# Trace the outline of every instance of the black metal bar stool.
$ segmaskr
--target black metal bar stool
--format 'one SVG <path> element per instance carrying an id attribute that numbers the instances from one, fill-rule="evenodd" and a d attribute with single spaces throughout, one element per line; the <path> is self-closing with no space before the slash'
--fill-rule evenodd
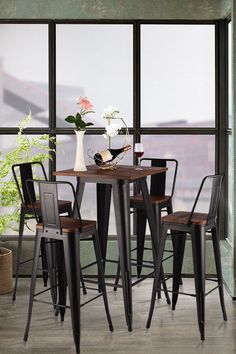
<path id="1" fill-rule="evenodd" d="M 40 200 L 41 214 L 42 222 L 35 211 L 35 216 L 38 222 L 36 226 L 36 234 L 34 254 L 34 260 L 33 264 L 27 322 L 24 335 L 24 341 L 27 341 L 31 319 L 34 297 L 39 294 L 35 294 L 36 277 L 39 253 L 40 249 L 41 239 L 44 238 L 59 242 L 59 246 L 63 244 L 63 248 L 59 247 L 62 252 L 58 270 L 59 288 L 59 297 L 63 304 L 53 304 L 61 307 L 65 305 L 65 281 L 64 274 L 66 274 L 66 281 L 69 292 L 72 326 L 75 345 L 76 349 L 76 353 L 80 353 L 80 308 L 81 306 L 80 301 L 80 239 L 92 239 L 94 247 L 98 269 L 98 280 L 101 292 L 94 297 L 93 300 L 103 295 L 104 305 L 110 330 L 112 331 L 113 327 L 109 311 L 104 276 L 100 247 L 95 221 L 81 219 L 78 203 L 77 203 L 74 189 L 72 184 L 68 182 L 58 182 L 36 181 L 29 180 L 27 183 L 28 186 L 34 183 L 38 183 Z M 78 214 L 78 219 L 74 219 L 69 217 L 61 217 L 59 214 L 58 189 L 59 185 L 69 186 L 72 190 L 74 199 Z"/>
<path id="2" fill-rule="evenodd" d="M 12 165 L 12 172 L 17 187 L 21 202 L 20 218 L 18 243 L 17 252 L 15 272 L 15 283 L 12 296 L 12 300 L 15 301 L 16 297 L 17 288 L 20 266 L 33 259 L 21 260 L 21 255 L 25 220 L 34 218 L 34 209 L 39 218 L 41 215 L 40 202 L 36 199 L 36 195 L 33 184 L 29 186 L 32 203 L 31 203 L 26 186 L 26 181 L 33 178 L 33 169 L 36 169 L 39 178 L 42 179 L 47 180 L 47 176 L 43 164 L 40 162 L 29 162 L 25 163 Z M 47 286 L 48 274 L 49 276 L 51 285 L 56 283 L 54 268 L 48 263 L 52 263 L 55 256 L 55 251 L 52 244 L 44 239 L 42 239 L 41 250 L 42 264 L 44 285 Z M 72 205 L 70 201 L 64 200 L 59 200 L 59 214 L 67 213 L 68 216 L 72 216 Z M 55 300 L 57 295 L 56 293 L 52 288 L 52 296 Z M 83 291 L 86 295 L 86 289 L 83 282 L 83 277 L 81 279 L 83 286 Z M 48 266 L 51 270 L 50 275 L 47 270 Z"/>
<path id="3" fill-rule="evenodd" d="M 150 308 L 147 324 L 148 329 L 150 326 L 155 303 L 156 293 L 159 286 L 159 279 L 162 260 L 166 239 L 167 230 L 173 231 L 173 235 L 176 239 L 177 250 L 174 254 L 174 267 L 172 293 L 172 309 L 175 309 L 178 297 L 184 252 L 186 237 L 186 233 L 190 234 L 191 238 L 195 285 L 196 294 L 190 294 L 196 297 L 197 310 L 199 331 L 200 331 L 201 340 L 205 340 L 205 297 L 215 289 L 219 288 L 219 296 L 224 320 L 227 321 L 223 290 L 223 282 L 221 265 L 219 237 L 217 227 L 217 214 L 220 198 L 221 189 L 224 175 L 211 175 L 205 177 L 202 182 L 191 212 L 185 212 L 179 211 L 166 216 L 162 218 L 162 233 L 158 253 L 154 278 Z M 205 290 L 205 282 L 206 278 L 205 271 L 205 254 L 206 232 L 211 232 L 216 268 L 216 273 L 217 279 L 206 279 L 218 282 L 217 286 L 206 293 Z M 201 213 L 195 211 L 201 195 L 206 188 L 209 190 L 210 196 L 208 203 L 209 206 L 208 213 Z"/>

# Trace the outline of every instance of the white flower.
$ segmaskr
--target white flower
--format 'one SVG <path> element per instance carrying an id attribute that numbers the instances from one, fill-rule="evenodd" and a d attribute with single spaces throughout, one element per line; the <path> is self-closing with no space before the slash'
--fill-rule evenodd
<path id="1" fill-rule="evenodd" d="M 115 117 L 117 113 L 118 115 L 119 111 L 117 108 L 118 107 L 114 107 L 110 105 L 109 107 L 108 105 L 108 107 L 104 109 L 103 113 L 103 117 Z"/>
<path id="2" fill-rule="evenodd" d="M 118 133 L 121 128 L 121 126 L 120 125 L 111 123 L 112 124 L 107 125 L 105 128 L 106 131 L 105 134 L 102 135 L 106 138 L 109 136 L 109 137 L 113 137 L 117 135 L 118 135 Z"/>

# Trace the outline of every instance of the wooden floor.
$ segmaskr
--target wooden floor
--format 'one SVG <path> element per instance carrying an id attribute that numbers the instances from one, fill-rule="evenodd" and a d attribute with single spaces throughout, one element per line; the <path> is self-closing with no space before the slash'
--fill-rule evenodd
<path id="1" fill-rule="evenodd" d="M 146 280 L 133 289 L 134 317 L 134 325 L 133 332 L 129 333 L 126 328 L 121 291 L 114 293 L 111 287 L 107 289 L 114 328 L 113 334 L 109 332 L 104 312 L 101 298 L 82 308 L 82 328 L 81 353 L 94 354 L 110 353 L 115 354 L 188 354 L 198 353 L 205 354 L 236 354 L 236 303 L 232 302 L 230 297 L 226 294 L 226 306 L 228 314 L 228 322 L 223 321 L 218 299 L 218 293 L 214 292 L 206 298 L 206 339 L 203 343 L 199 337 L 196 314 L 195 299 L 187 296 L 180 296 L 177 307 L 174 312 L 167 306 L 164 297 L 157 303 L 154 314 L 151 328 L 147 331 L 145 327 L 149 306 L 152 280 Z M 30 353 L 39 354 L 59 353 L 68 354 L 75 353 L 71 329 L 69 309 L 66 315 L 65 322 L 61 323 L 59 319 L 55 318 L 51 306 L 35 303 L 28 342 L 24 344 L 22 339 L 25 325 L 28 299 L 29 279 L 20 279 L 16 303 L 11 303 L 11 295 L 0 295 L 0 354 L 26 354 Z M 184 289 L 188 291 L 194 287 L 191 279 L 184 279 Z M 41 288 L 41 279 L 38 283 Z M 44 294 L 44 298 L 49 297 Z"/>

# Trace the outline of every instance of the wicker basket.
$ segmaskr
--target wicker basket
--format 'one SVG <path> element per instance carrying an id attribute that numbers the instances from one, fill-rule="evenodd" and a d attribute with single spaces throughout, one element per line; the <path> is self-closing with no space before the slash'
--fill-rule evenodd
<path id="1" fill-rule="evenodd" d="M 12 251 L 8 249 L 1 247 L 0 248 L 0 294 L 4 294 L 8 293 L 12 291 Z"/>

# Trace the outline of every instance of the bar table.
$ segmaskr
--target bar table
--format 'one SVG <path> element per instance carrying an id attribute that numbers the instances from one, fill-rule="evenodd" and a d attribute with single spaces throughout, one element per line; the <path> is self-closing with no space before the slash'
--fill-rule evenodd
<path id="1" fill-rule="evenodd" d="M 113 195 L 118 246 L 120 262 L 122 285 L 126 321 L 129 331 L 132 331 L 132 297 L 131 266 L 131 241 L 130 218 L 130 183 L 137 182 L 140 184 L 140 189 L 143 196 L 147 217 L 149 224 L 154 251 L 154 255 L 157 255 L 158 241 L 157 229 L 155 223 L 153 211 L 150 200 L 147 183 L 147 176 L 165 172 L 168 169 L 164 167 L 142 167 L 142 170 L 136 170 L 137 166 L 121 165 L 117 165 L 115 170 L 104 170 L 95 166 L 87 166 L 87 171 L 75 171 L 71 169 L 53 172 L 55 176 L 74 177 L 77 179 L 76 196 L 79 206 L 81 204 L 84 188 L 86 183 L 96 183 L 97 191 L 97 217 L 99 238 L 101 247 L 102 257 L 105 262 L 106 254 L 108 231 L 111 194 L 112 189 Z"/>

